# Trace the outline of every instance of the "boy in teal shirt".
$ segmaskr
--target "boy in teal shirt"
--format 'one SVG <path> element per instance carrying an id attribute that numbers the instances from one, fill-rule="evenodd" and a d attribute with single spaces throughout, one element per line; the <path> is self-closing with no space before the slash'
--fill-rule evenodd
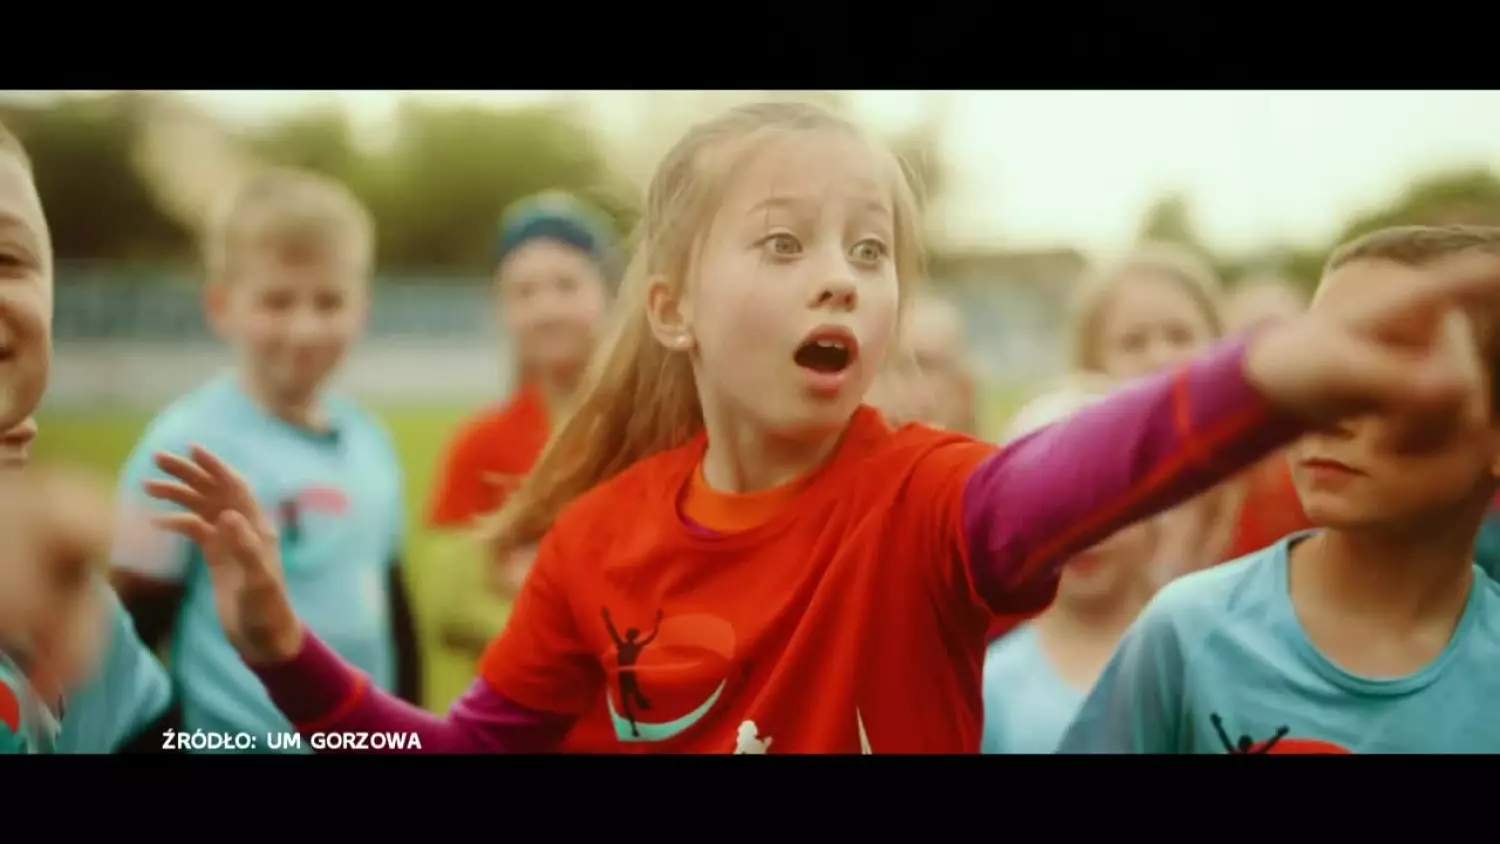
<path id="1" fill-rule="evenodd" d="M 374 238 L 368 213 L 342 185 L 307 172 L 274 170 L 250 178 L 213 219 L 207 235 L 208 320 L 236 351 L 237 367 L 178 400 L 153 420 L 128 459 L 119 482 L 121 506 L 132 526 L 117 543 L 113 558 L 119 588 L 148 642 L 171 638 L 171 668 L 186 730 L 220 734 L 266 750 L 269 733 L 292 730 L 223 635 L 203 562 L 194 547 L 163 532 L 143 528 L 152 507 L 141 491 L 143 479 L 162 476 L 154 463 L 156 454 L 200 444 L 236 460 L 269 513 L 276 514 L 290 597 L 312 629 L 381 687 L 416 702 L 420 687 L 416 642 L 400 564 L 405 514 L 401 471 L 392 443 L 379 422 L 353 403 L 327 394 L 327 383 L 365 323 Z"/>
<path id="2" fill-rule="evenodd" d="M 1446 418 L 1363 417 L 1308 434 L 1290 450 L 1299 498 L 1320 531 L 1297 535 L 1241 560 L 1179 579 L 1160 592 L 1129 631 L 1060 744 L 1063 753 L 1500 753 L 1500 723 L 1491 715 L 1500 690 L 1500 586 L 1473 563 L 1474 541 L 1500 482 L 1500 330 L 1492 313 L 1412 314 L 1413 340 L 1441 342 L 1448 353 L 1472 363 L 1476 384 L 1467 404 Z M 1377 231 L 1336 251 L 1312 307 L 1411 282 L 1425 273 L 1500 273 L 1500 228 L 1412 227 Z"/>

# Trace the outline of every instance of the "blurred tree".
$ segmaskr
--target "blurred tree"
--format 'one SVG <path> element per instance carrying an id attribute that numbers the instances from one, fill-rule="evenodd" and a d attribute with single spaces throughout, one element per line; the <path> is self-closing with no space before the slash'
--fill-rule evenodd
<path id="1" fill-rule="evenodd" d="M 1172 191 L 1152 202 L 1147 208 L 1138 227 L 1137 241 L 1143 243 L 1163 243 L 1185 248 L 1209 263 L 1221 280 L 1228 283 L 1244 274 L 1255 260 L 1222 254 L 1211 248 L 1198 230 L 1189 198 L 1183 191 Z"/>
<path id="2" fill-rule="evenodd" d="M 484 266 L 489 262 L 496 223 L 507 205 L 524 196 L 552 189 L 599 193 L 592 197 L 609 211 L 621 214 L 626 203 L 609 199 L 611 180 L 603 161 L 585 130 L 553 109 L 542 107 L 498 110 L 467 106 L 432 105 L 408 101 L 400 107 L 395 144 L 382 158 L 383 183 L 371 186 L 369 199 L 381 226 L 380 252 L 383 261 L 396 266 Z"/>
<path id="3" fill-rule="evenodd" d="M 132 159 L 137 127 L 152 94 L 129 92 L 91 96 L 62 98 L 43 107 L 9 108 L 0 115 L 24 142 L 33 161 L 39 192 L 49 220 L 56 253 L 60 261 L 103 260 L 126 262 L 157 262 L 183 256 L 192 248 L 190 231 L 163 212 Z"/>
<path id="4" fill-rule="evenodd" d="M 1190 202 L 1186 194 L 1180 191 L 1173 191 L 1152 202 L 1146 209 L 1138 230 L 1138 242 L 1169 243 L 1209 254 L 1196 228 Z"/>
<path id="5" fill-rule="evenodd" d="M 378 224 L 381 259 L 388 267 L 481 268 L 489 263 L 495 226 L 504 208 L 516 199 L 545 190 L 569 190 L 596 204 L 615 221 L 623 235 L 635 221 L 637 199 L 631 186 L 608 169 L 589 133 L 563 110 L 544 108 L 500 109 L 405 102 L 399 112 L 394 140 L 384 148 L 365 149 L 345 113 L 333 108 L 303 111 L 253 133 L 232 133 L 210 115 L 180 99 L 147 92 L 64 98 L 42 106 L 0 108 L 0 115 L 29 146 L 60 259 L 153 263 L 194 261 L 194 232 L 212 201 L 259 162 L 304 167 L 339 178 L 367 202 Z"/>
<path id="6" fill-rule="evenodd" d="M 359 192 L 360 182 L 368 176 L 365 159 L 356 143 L 353 129 L 347 114 L 337 107 L 328 106 L 295 114 L 266 128 L 251 138 L 251 148 L 263 159 L 283 165 L 316 171 L 343 181 Z"/>
<path id="7" fill-rule="evenodd" d="M 1466 167 L 1435 172 L 1416 179 L 1385 205 L 1358 215 L 1347 224 L 1337 239 L 1340 243 L 1377 229 L 1393 225 L 1500 224 L 1500 177 L 1487 167 Z M 1337 243 L 1327 246 L 1330 251 Z"/>

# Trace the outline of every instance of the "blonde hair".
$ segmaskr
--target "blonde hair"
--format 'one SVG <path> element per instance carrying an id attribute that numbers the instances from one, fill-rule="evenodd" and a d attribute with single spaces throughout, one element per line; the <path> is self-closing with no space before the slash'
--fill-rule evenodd
<path id="1" fill-rule="evenodd" d="M 1222 282 L 1207 263 L 1189 251 L 1169 244 L 1146 244 L 1088 274 L 1074 291 L 1069 308 L 1070 344 L 1070 366 L 1076 370 L 1097 371 L 1100 367 L 1099 330 L 1108 307 L 1117 291 L 1130 281 L 1146 277 L 1164 279 L 1176 284 L 1193 302 L 1201 312 L 1216 338 L 1224 333 L 1224 323 L 1221 311 Z"/>
<path id="2" fill-rule="evenodd" d="M 1094 372 L 1076 372 L 1068 375 L 1032 398 L 1013 415 L 1006 428 L 1003 442 L 1009 443 L 1071 415 L 1105 397 L 1113 387 L 1113 380 Z"/>
<path id="3" fill-rule="evenodd" d="M 238 185 L 215 210 L 209 220 L 204 237 L 204 257 L 210 279 L 231 281 L 247 255 L 267 248 L 310 249 L 347 248 L 361 275 L 367 274 L 373 264 L 374 236 L 372 218 L 363 204 L 342 184 L 323 175 L 295 169 L 261 168 Z"/>
<path id="4" fill-rule="evenodd" d="M 665 348 L 653 335 L 647 316 L 647 291 L 653 279 L 665 279 L 678 290 L 686 283 L 729 179 L 747 156 L 773 138 L 809 131 L 859 132 L 852 124 L 814 105 L 788 102 L 745 105 L 691 128 L 664 157 L 652 178 L 634 240 L 635 250 L 625 272 L 613 325 L 597 349 L 572 410 L 559 425 L 530 474 L 482 529 L 482 538 L 496 556 L 540 539 L 566 506 L 581 495 L 640 460 L 681 445 L 704 426 L 689 356 Z M 908 176 L 894 155 L 889 158 L 895 205 L 895 259 L 903 304 L 920 275 L 921 261 L 917 202 Z"/>

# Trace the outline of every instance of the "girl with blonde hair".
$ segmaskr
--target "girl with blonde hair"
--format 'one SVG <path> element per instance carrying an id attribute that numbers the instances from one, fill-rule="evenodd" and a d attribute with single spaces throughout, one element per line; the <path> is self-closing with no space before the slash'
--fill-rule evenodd
<path id="1" fill-rule="evenodd" d="M 1185 249 L 1165 244 L 1146 244 L 1092 272 L 1077 288 L 1071 304 L 1071 364 L 1076 370 L 1098 372 L 1115 379 L 1132 379 L 1181 365 L 1225 335 L 1222 282 L 1208 264 Z M 1277 487 L 1253 483 L 1247 474 L 1211 491 L 1165 516 L 1163 523 L 1163 549 L 1147 588 L 1154 588 L 1184 572 L 1225 561 L 1245 553 L 1244 541 L 1284 525 L 1288 533 L 1306 526 L 1299 518 L 1302 510 Z"/>
<path id="2" fill-rule="evenodd" d="M 376 691 L 299 622 L 282 584 L 275 532 L 232 468 L 203 448 L 157 457 L 176 482 L 148 482 L 148 492 L 185 509 L 156 518 L 205 549 L 225 629 L 281 710 L 305 732 L 414 732 L 423 752 L 549 751 L 582 714 L 603 703 L 622 752 L 733 752 L 748 721 L 758 746 L 779 753 L 974 752 L 980 747 L 983 633 L 992 613 L 1036 610 L 1051 601 L 1062 565 L 1109 534 L 1206 489 L 1313 425 L 1381 406 L 1458 402 L 1469 387 L 1466 374 L 1429 348 L 1385 347 L 1384 328 L 1401 314 L 1461 294 L 1500 295 L 1500 279 L 1455 276 L 1332 309 L 1208 352 L 1174 375 L 1149 378 L 1003 449 L 917 424 L 893 430 L 862 401 L 896 336 L 898 316 L 919 274 L 919 232 L 911 190 L 896 160 L 844 121 L 809 105 L 773 104 L 741 107 L 693 129 L 668 154 L 650 185 L 637 252 L 625 277 L 618 322 L 601 347 L 576 408 L 558 427 L 538 463 L 487 528 L 488 547 L 497 555 L 540 540 L 539 552 L 505 630 L 488 648 L 475 683 L 443 718 Z"/>

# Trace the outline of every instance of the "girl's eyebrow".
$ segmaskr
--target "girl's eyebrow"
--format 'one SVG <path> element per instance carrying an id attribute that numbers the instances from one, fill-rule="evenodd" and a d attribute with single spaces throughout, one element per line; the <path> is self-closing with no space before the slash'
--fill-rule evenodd
<path id="1" fill-rule="evenodd" d="M 748 209 L 747 214 L 751 216 L 773 210 L 805 207 L 813 202 L 812 198 L 805 196 L 785 194 L 775 194 L 767 197 L 755 203 Z"/>

